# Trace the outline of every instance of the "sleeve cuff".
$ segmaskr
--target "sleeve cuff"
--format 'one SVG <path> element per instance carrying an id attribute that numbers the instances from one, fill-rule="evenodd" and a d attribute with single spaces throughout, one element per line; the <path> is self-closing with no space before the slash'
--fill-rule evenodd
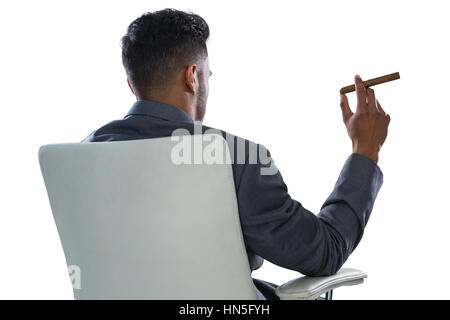
<path id="1" fill-rule="evenodd" d="M 383 183 L 383 173 L 377 164 L 371 159 L 365 156 L 359 154 L 353 153 L 347 159 L 342 169 L 333 191 L 323 205 L 321 209 L 330 204 L 343 201 L 350 205 L 360 222 L 362 227 L 366 225 L 378 193 Z"/>
<path id="2" fill-rule="evenodd" d="M 357 163 L 352 165 L 356 166 L 354 165 L 361 167 L 366 167 L 369 169 L 368 173 L 372 173 L 369 171 L 373 170 L 375 175 L 380 177 L 382 183 L 383 179 L 383 173 L 377 163 L 371 159 L 370 158 L 358 153 L 352 153 L 349 157 L 347 161 L 348 162 L 350 161 L 355 163 Z"/>

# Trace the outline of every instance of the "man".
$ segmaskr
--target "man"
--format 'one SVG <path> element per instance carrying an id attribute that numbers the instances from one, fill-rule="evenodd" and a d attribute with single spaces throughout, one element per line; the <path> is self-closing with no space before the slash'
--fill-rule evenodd
<path id="1" fill-rule="evenodd" d="M 374 90 L 364 87 L 360 76 L 355 76 L 355 82 L 358 101 L 355 113 L 351 112 L 346 95 L 341 95 L 341 105 L 344 121 L 353 144 L 353 152 L 348 158 L 341 172 L 334 189 L 323 205 L 317 216 L 306 209 L 297 201 L 291 198 L 278 169 L 263 175 L 262 170 L 275 167 L 269 153 L 264 161 L 259 158 L 251 164 L 251 150 L 266 150 L 264 146 L 226 134 L 233 160 L 233 172 L 241 225 L 250 265 L 252 270 L 258 269 L 266 259 L 277 265 L 311 276 L 331 275 L 337 272 L 359 243 L 373 207 L 376 196 L 382 184 L 382 173 L 377 164 L 379 151 L 386 137 L 390 118 L 375 98 Z M 128 84 L 137 100 L 123 119 L 110 122 L 87 137 L 84 141 L 112 141 L 164 137 L 170 136 L 178 129 L 185 129 L 190 135 L 194 133 L 196 125 L 201 127 L 202 132 L 209 128 L 200 124 L 204 118 L 209 90 L 208 80 L 212 73 L 209 67 L 206 41 L 209 36 L 209 26 L 200 16 L 172 9 L 166 9 L 151 13 L 147 13 L 132 22 L 122 40 L 122 58 L 128 79 Z M 254 278 L 258 298 L 277 299 L 274 292 L 276 285 Z M 245 150 L 241 155 L 238 149 L 239 139 L 244 142 Z M 246 161 L 238 161 L 239 157 Z"/>

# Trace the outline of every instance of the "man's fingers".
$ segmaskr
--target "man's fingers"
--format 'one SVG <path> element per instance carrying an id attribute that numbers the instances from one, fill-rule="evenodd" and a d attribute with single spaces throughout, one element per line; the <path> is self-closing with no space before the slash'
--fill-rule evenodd
<path id="1" fill-rule="evenodd" d="M 366 88 L 364 87 L 363 82 L 359 75 L 355 75 L 355 86 L 357 98 L 357 111 L 363 112 L 367 111 L 367 101 L 366 103 L 367 95 Z"/>
<path id="2" fill-rule="evenodd" d="M 386 116 L 387 124 L 389 124 L 391 120 L 390 116 L 388 113 Z"/>
<path id="3" fill-rule="evenodd" d="M 373 113 L 377 113 L 378 111 L 377 107 L 376 106 L 375 92 L 374 91 L 372 88 L 368 88 L 366 89 L 367 95 L 367 104 L 369 112 Z"/>
<path id="4" fill-rule="evenodd" d="M 382 107 L 381 106 L 381 105 L 377 99 L 376 101 L 378 110 L 383 114 L 387 114 L 386 113 Z"/>
<path id="5" fill-rule="evenodd" d="M 353 114 L 353 113 L 350 108 L 349 105 L 347 97 L 345 94 L 340 94 L 340 99 L 341 97 L 340 104 L 341 108 L 344 122 L 346 122 Z"/>
<path id="6" fill-rule="evenodd" d="M 376 101 L 377 107 L 380 113 L 384 115 L 386 118 L 387 124 L 389 124 L 391 119 L 389 114 L 387 114 L 383 108 L 382 109 L 381 105 L 377 99 Z"/>

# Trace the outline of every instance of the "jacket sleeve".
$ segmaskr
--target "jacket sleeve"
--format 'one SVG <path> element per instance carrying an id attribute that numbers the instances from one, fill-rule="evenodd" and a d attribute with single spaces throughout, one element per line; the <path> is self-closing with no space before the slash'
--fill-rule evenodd
<path id="1" fill-rule="evenodd" d="M 376 196 L 382 184 L 383 178 L 381 170 L 373 160 L 358 154 L 351 154 L 346 161 L 333 190 L 322 206 L 317 216 L 302 206 L 300 202 L 292 199 L 279 171 L 272 174 L 261 174 L 261 169 L 275 165 L 267 150 L 269 164 L 263 165 L 258 161 L 254 164 L 248 163 L 244 165 L 237 189 L 237 193 L 241 224 L 245 243 L 248 249 L 257 255 L 279 266 L 300 272 L 305 275 L 314 276 L 331 275 L 338 271 L 359 243 L 373 207 Z M 257 145 L 265 150 L 264 146 Z"/>

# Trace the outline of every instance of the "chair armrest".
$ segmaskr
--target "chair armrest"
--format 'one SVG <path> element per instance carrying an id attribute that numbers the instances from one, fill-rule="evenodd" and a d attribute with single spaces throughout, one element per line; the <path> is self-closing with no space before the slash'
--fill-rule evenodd
<path id="1" fill-rule="evenodd" d="M 362 283 L 367 276 L 364 272 L 354 269 L 346 268 L 342 268 L 335 274 L 330 276 L 316 277 L 312 277 L 304 276 L 290 281 L 280 286 L 276 289 L 276 293 L 281 300 L 313 300 L 325 293 L 341 286 L 356 285 Z"/>

